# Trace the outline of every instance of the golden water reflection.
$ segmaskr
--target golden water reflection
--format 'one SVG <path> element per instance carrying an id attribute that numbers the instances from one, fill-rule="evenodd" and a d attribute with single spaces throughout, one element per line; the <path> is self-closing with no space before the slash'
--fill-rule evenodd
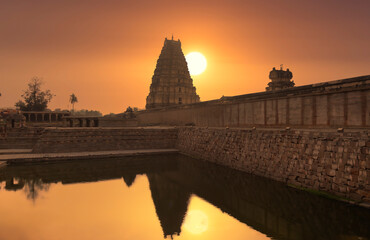
<path id="1" fill-rule="evenodd" d="M 183 225 L 186 230 L 194 234 L 200 234 L 204 232 L 208 229 L 208 216 L 201 210 L 192 210 L 188 211 Z"/>
<path id="2" fill-rule="evenodd" d="M 28 200 L 24 192 L 19 191 L 15 192 L 0 191 L 0 216 L 7 216 L 0 218 L 0 239 L 28 239 L 32 240 L 49 239 L 148 239 L 163 239 L 162 229 L 157 219 L 156 211 L 150 195 L 148 180 L 145 175 L 137 176 L 134 186 L 130 188 L 123 184 L 122 180 L 113 180 L 101 182 L 67 185 L 53 184 L 47 192 L 41 192 L 39 198 L 34 202 Z M 245 226 L 205 201 L 193 196 L 189 208 L 190 213 L 192 208 L 201 209 L 212 219 L 212 224 L 208 232 L 204 233 L 200 239 L 225 239 L 230 236 L 229 230 L 233 229 L 239 235 L 249 234 L 260 235 L 262 239 L 268 239 L 262 234 Z M 193 234 L 183 233 L 175 239 L 194 239 Z M 222 229 L 222 225 L 226 223 L 230 227 Z"/>
<path id="3" fill-rule="evenodd" d="M 166 157 L 147 157 L 94 161 L 84 161 L 46 165 L 18 166 L 11 166 L 0 170 L 0 239 L 38 239 L 162 239 L 166 238 L 183 239 L 345 239 L 369 239 L 369 210 L 363 209 L 315 196 L 289 188 L 279 183 L 200 161 L 177 155 L 170 155 Z"/>

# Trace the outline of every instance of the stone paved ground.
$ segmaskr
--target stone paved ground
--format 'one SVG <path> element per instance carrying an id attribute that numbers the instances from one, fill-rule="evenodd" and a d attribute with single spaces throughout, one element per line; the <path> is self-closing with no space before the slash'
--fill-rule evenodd
<path id="1" fill-rule="evenodd" d="M 0 155 L 7 154 L 18 154 L 31 153 L 32 151 L 32 149 L 0 149 Z"/>
<path id="2" fill-rule="evenodd" d="M 0 164 L 4 164 L 4 162 L 9 164 L 30 162 L 53 161 L 63 160 L 86 159 L 100 158 L 115 157 L 127 156 L 157 154 L 172 153 L 176 153 L 179 151 L 176 149 L 139 149 L 137 150 L 121 150 L 113 151 L 83 152 L 61 153 L 49 153 L 31 154 L 33 153 L 28 154 L 24 153 L 25 154 L 6 154 L 0 155 Z"/>

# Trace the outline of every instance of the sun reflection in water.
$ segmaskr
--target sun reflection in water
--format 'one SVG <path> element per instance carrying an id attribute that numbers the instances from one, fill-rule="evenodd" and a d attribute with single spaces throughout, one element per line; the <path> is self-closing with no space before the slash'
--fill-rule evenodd
<path id="1" fill-rule="evenodd" d="M 204 232 L 208 229 L 208 219 L 207 215 L 203 212 L 199 210 L 193 210 L 189 211 L 185 219 L 184 226 L 185 229 L 190 232 L 194 234 L 200 234 Z"/>

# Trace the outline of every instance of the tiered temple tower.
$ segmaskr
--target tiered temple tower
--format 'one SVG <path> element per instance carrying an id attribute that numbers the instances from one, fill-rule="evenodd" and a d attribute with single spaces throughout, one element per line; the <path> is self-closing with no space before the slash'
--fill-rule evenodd
<path id="1" fill-rule="evenodd" d="M 288 71 L 290 70 L 288 68 L 285 72 L 281 66 L 280 70 L 276 70 L 275 68 L 275 66 L 271 72 L 270 71 L 269 78 L 272 80 L 270 81 L 272 82 L 268 83 L 268 87 L 266 87 L 266 91 L 271 91 L 284 89 L 294 87 L 295 83 L 291 80 L 293 76 L 292 72 Z"/>
<path id="2" fill-rule="evenodd" d="M 182 104 L 187 104 L 199 102 L 200 98 L 196 93 L 196 89 L 193 85 L 193 81 L 189 73 L 188 66 L 181 48 L 181 44 L 180 40 L 169 40 L 166 38 L 154 72 L 152 79 L 152 83 L 150 87 L 150 91 L 146 101 L 146 109 Z"/>
<path id="3" fill-rule="evenodd" d="M 181 227 L 187 212 L 190 197 L 191 193 L 186 191 L 182 187 L 163 176 L 159 174 L 147 174 L 148 179 L 153 202 L 156 210 L 157 215 L 161 225 L 163 231 L 164 237 L 171 236 L 171 240 L 173 235 L 180 235 L 181 231 Z"/>

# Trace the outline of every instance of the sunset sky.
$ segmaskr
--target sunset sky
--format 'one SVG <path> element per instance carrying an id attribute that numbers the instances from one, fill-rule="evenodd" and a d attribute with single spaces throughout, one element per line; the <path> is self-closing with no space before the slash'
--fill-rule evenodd
<path id="1" fill-rule="evenodd" d="M 74 108 L 99 110 L 104 113 L 118 113 L 124 111 L 128 106 L 144 108 L 156 62 L 166 37 L 170 38 L 172 34 L 181 40 L 184 54 L 194 51 L 200 52 L 207 58 L 208 66 L 204 74 L 192 77 L 201 101 L 219 98 L 223 95 L 228 96 L 264 91 L 269 80 L 268 75 L 270 70 L 283 64 L 292 71 L 296 85 L 302 85 L 370 74 L 370 0 L 269 0 L 179 1 L 173 0 L 169 1 L 135 0 L 130 1 L 92 0 L 21 0 L 0 0 L 0 94 L 0 107 L 13 107 L 25 88 L 28 81 L 35 76 L 42 78 L 45 83 L 44 88 L 49 89 L 56 95 L 48 107 L 67 109 L 70 94 L 75 93 L 79 101 Z"/>

